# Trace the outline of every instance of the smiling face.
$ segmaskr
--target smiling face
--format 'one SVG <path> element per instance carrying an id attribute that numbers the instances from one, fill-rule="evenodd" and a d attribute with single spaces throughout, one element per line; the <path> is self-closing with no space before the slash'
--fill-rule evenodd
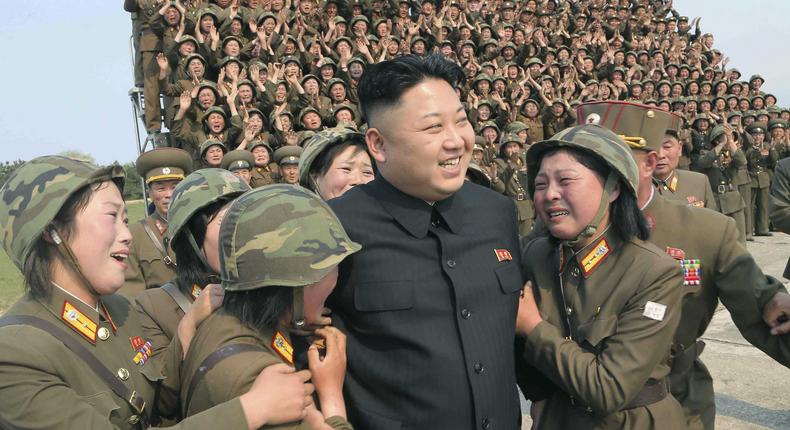
<path id="1" fill-rule="evenodd" d="M 438 201 L 449 197 L 461 188 L 471 155 L 474 139 L 474 132 L 455 90 L 444 80 L 428 78 L 403 93 L 395 107 L 384 108 L 370 119 L 371 126 L 366 135 L 368 147 L 376 162 L 382 176 L 405 194 L 427 201 Z"/>
<path id="2" fill-rule="evenodd" d="M 325 174 L 316 176 L 314 180 L 318 188 L 318 192 L 325 201 L 340 196 L 352 187 L 358 185 L 368 183 L 374 179 L 374 173 L 371 160 L 367 152 L 355 145 L 351 145 L 335 156 L 329 168 Z"/>
<path id="3" fill-rule="evenodd" d="M 605 179 L 578 161 L 570 151 L 560 150 L 542 158 L 535 182 L 534 201 L 538 212 L 553 237 L 562 240 L 571 240 L 577 237 L 594 219 L 602 198 Z M 608 208 L 598 227 L 608 225 Z M 616 189 L 610 197 L 610 201 L 615 200 L 619 193 Z"/>
<path id="4" fill-rule="evenodd" d="M 128 221 L 125 204 L 118 187 L 112 182 L 103 182 L 92 194 L 86 205 L 75 216 L 71 233 L 67 241 L 84 275 L 99 295 L 113 294 L 124 284 L 124 273 L 127 268 L 126 260 L 128 259 L 132 237 L 127 225 Z"/>

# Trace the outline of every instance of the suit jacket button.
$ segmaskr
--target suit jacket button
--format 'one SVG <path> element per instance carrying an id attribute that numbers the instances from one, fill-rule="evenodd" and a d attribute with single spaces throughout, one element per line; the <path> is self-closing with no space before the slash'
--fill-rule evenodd
<path id="1" fill-rule="evenodd" d="M 467 309 L 462 309 L 461 311 L 461 315 L 463 319 L 469 319 L 471 315 L 471 312 Z"/>
<path id="2" fill-rule="evenodd" d="M 475 372 L 479 374 L 483 373 L 485 369 L 482 363 L 475 363 L 474 368 Z"/>
<path id="3" fill-rule="evenodd" d="M 448 259 L 446 264 L 449 268 L 453 268 L 456 267 L 456 263 L 455 260 L 451 259 Z"/>
<path id="4" fill-rule="evenodd" d="M 483 430 L 487 430 L 491 428 L 492 427 L 491 420 L 487 418 L 484 418 L 482 421 L 482 428 Z"/>

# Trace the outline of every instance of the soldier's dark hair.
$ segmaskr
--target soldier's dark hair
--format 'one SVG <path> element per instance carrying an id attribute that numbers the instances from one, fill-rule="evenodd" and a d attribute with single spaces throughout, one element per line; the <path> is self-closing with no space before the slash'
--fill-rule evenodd
<path id="1" fill-rule="evenodd" d="M 223 308 L 227 314 L 234 316 L 244 324 L 248 325 L 262 332 L 277 326 L 283 318 L 292 308 L 294 288 L 274 286 L 243 291 L 226 291 L 223 301 Z"/>
<path id="2" fill-rule="evenodd" d="M 222 207 L 233 199 L 228 197 L 224 197 L 204 207 L 193 215 L 186 224 L 172 240 L 170 246 L 176 257 L 177 264 L 176 271 L 176 283 L 178 287 L 185 295 L 190 296 L 194 285 L 205 286 L 209 281 L 209 277 L 215 274 L 212 269 L 205 264 L 199 255 L 195 255 L 195 251 L 189 241 L 187 234 L 191 234 L 199 247 L 204 241 L 208 224 L 214 219 Z"/>
<path id="3" fill-rule="evenodd" d="M 621 177 L 619 181 L 620 193 L 617 199 L 610 204 L 609 213 L 610 230 L 615 237 L 624 242 L 636 237 L 642 240 L 648 240 L 650 233 L 650 228 L 637 202 L 636 196 L 627 191 L 627 186 Z M 565 151 L 574 159 L 589 169 L 597 173 L 602 178 L 607 178 L 612 169 L 599 158 L 586 151 L 565 147 L 557 147 L 546 151 L 542 156 L 542 160 L 558 151 Z"/>
<path id="4" fill-rule="evenodd" d="M 675 139 L 678 140 L 680 140 L 679 135 L 677 131 L 673 129 L 668 129 L 665 131 L 665 135 L 670 136 Z"/>
<path id="5" fill-rule="evenodd" d="M 32 297 L 44 299 L 50 296 L 52 288 L 52 268 L 54 261 L 58 258 L 62 258 L 55 244 L 44 233 L 37 241 L 24 263 L 24 278 L 25 288 Z M 58 233 L 67 243 L 74 230 L 74 222 L 78 213 L 87 206 L 94 192 L 110 184 L 114 184 L 110 176 L 106 175 L 95 179 L 92 183 L 81 188 L 72 194 L 65 202 L 50 225 L 57 229 Z"/>
<path id="6" fill-rule="evenodd" d="M 395 106 L 405 92 L 427 79 L 440 79 L 445 81 L 454 88 L 459 87 L 464 79 L 464 72 L 458 65 L 437 54 L 424 57 L 413 55 L 407 55 L 370 65 L 366 69 L 361 78 L 357 89 L 361 110 L 365 120 L 370 124 L 378 111 Z M 375 128 L 375 123 L 370 125 Z"/>

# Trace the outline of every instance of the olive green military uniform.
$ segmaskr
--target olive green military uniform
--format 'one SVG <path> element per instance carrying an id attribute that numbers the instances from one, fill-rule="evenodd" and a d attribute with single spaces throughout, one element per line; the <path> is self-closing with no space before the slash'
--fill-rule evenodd
<path id="1" fill-rule="evenodd" d="M 150 361 L 151 345 L 143 336 L 139 321 L 124 297 L 114 294 L 98 297 L 96 307 L 89 306 L 54 284 L 40 287 L 46 291 L 37 299 L 28 294 L 16 302 L 0 320 L 0 385 L 0 422 L 4 428 L 46 429 L 67 427 L 80 429 L 109 428 L 138 429 L 144 427 L 154 409 L 167 416 L 176 414 L 177 401 L 173 394 L 178 392 L 177 378 L 165 378 L 176 374 L 180 356 L 173 354 L 178 348 L 169 348 L 169 358 L 160 366 Z M 0 226 L 3 247 L 18 269 L 22 270 L 45 229 L 51 228 L 50 233 L 65 262 L 81 280 L 86 279 L 67 243 L 58 239 L 52 222 L 70 195 L 106 176 L 123 189 L 124 171 L 118 164 L 105 168 L 99 168 L 88 163 L 59 156 L 46 156 L 32 160 L 15 171 L 0 191 L 6 204 L 0 212 Z M 179 428 L 215 428 L 220 425 L 235 428 L 247 428 L 240 401 L 234 398 L 208 413 L 181 423 Z"/>
<path id="2" fill-rule="evenodd" d="M 711 187 L 707 176 L 699 173 L 686 170 L 675 169 L 666 180 L 655 179 L 657 188 L 666 198 L 683 201 L 690 205 L 718 210 L 717 203 L 713 195 Z"/>
<path id="3" fill-rule="evenodd" d="M 500 175 L 499 179 L 505 186 L 504 194 L 512 198 L 515 202 L 518 211 L 519 235 L 526 235 L 531 231 L 534 223 L 535 213 L 534 205 L 526 190 L 526 173 L 518 166 L 498 158 L 493 161 L 497 164 Z"/>
<path id="4" fill-rule="evenodd" d="M 161 127 L 161 111 L 159 97 L 158 65 L 156 59 L 156 53 L 161 50 L 161 41 L 150 25 L 151 20 L 159 18 L 158 12 L 162 5 L 155 0 L 137 0 L 136 10 L 140 27 L 139 55 L 141 55 L 144 80 L 145 118 L 145 124 L 147 132 L 159 132 Z M 124 0 L 129 4 L 134 0 Z"/>
<path id="5" fill-rule="evenodd" d="M 177 332 L 178 324 L 186 313 L 168 292 L 161 288 L 153 288 L 142 292 L 136 296 L 134 307 L 137 312 L 145 338 L 152 343 L 152 356 L 156 357 L 167 349 Z M 188 295 L 178 292 L 190 304 L 197 298 L 201 289 L 196 286 L 195 292 Z"/>
<path id="6" fill-rule="evenodd" d="M 745 243 L 746 231 L 744 213 L 746 206 L 738 190 L 735 180 L 738 169 L 748 163 L 742 150 L 738 149 L 733 153 L 724 149 L 717 155 L 711 143 L 705 143 L 701 151 L 692 156 L 693 164 L 699 168 L 702 173 L 707 175 L 711 184 L 714 196 L 722 213 L 735 219 L 739 232 L 739 240 Z"/>
<path id="7" fill-rule="evenodd" d="M 319 197 L 304 188 L 290 185 L 272 185 L 245 193 L 231 204 L 224 218 L 220 238 L 222 284 L 228 295 L 273 286 L 286 286 L 294 289 L 291 316 L 295 328 L 305 324 L 303 287 L 316 283 L 328 274 L 347 256 L 359 250 L 360 246 L 350 240 L 332 211 Z M 181 398 L 183 415 L 191 416 L 246 391 L 264 368 L 279 363 L 294 364 L 294 350 L 288 330 L 278 325 L 274 327 L 251 326 L 243 323 L 235 316 L 221 309 L 204 321 L 199 327 L 181 367 Z M 340 417 L 330 417 L 325 422 L 333 428 L 352 429 L 347 421 Z M 294 422 L 288 424 L 264 427 L 275 429 L 311 429 L 306 422 Z M 214 361 L 221 348 L 234 345 L 241 351 Z M 263 240 L 270 232 L 286 231 L 293 232 L 272 241 Z M 213 361 L 212 368 L 205 365 Z"/>
<path id="8" fill-rule="evenodd" d="M 745 165 L 738 168 L 735 176 L 734 183 L 737 187 L 738 191 L 745 202 L 751 202 L 751 185 L 752 181 L 748 170 L 748 166 Z M 754 228 L 753 211 L 749 210 L 744 210 L 744 223 L 746 234 L 745 233 L 746 238 L 751 240 L 753 234 Z"/>
<path id="9" fill-rule="evenodd" d="M 712 378 L 699 357 L 704 345 L 697 339 L 705 333 L 720 300 L 727 308 L 743 336 L 752 344 L 786 366 L 790 366 L 790 336 L 772 336 L 762 319 L 762 309 L 774 294 L 785 289 L 776 279 L 764 275 L 748 251 L 738 240 L 738 232 L 733 219 L 673 202 L 655 194 L 644 210 L 652 229 L 650 241 L 668 252 L 684 268 L 684 283 L 682 289 L 692 293 L 684 299 L 682 318 L 674 340 L 671 391 L 684 407 L 690 428 L 712 429 L 715 413 Z"/>
<path id="10" fill-rule="evenodd" d="M 769 211 L 769 217 L 774 227 L 778 230 L 785 233 L 790 234 L 790 158 L 786 158 L 777 163 L 773 180 L 770 188 Z M 790 257 L 784 272 L 784 277 L 790 279 Z"/>
<path id="11" fill-rule="evenodd" d="M 193 341 L 182 366 L 182 388 L 181 397 L 183 405 L 184 416 L 191 416 L 248 391 L 260 372 L 265 368 L 278 363 L 293 365 L 293 347 L 287 330 L 281 328 L 262 333 L 240 323 L 238 319 L 225 313 L 220 309 L 202 323 Z M 259 350 L 236 354 L 221 361 L 210 370 L 202 374 L 193 392 L 189 392 L 200 366 L 209 355 L 223 346 L 245 344 L 260 346 Z M 265 426 L 265 429 L 300 429 L 309 430 L 313 428 L 304 422 L 294 422 L 289 424 Z M 325 422 L 335 429 L 352 429 L 351 425 L 345 420 L 339 417 L 331 417 Z M 282 346 L 275 345 L 275 340 L 282 342 Z"/>
<path id="12" fill-rule="evenodd" d="M 166 222 L 157 214 L 155 213 L 128 226 L 133 238 L 126 274 L 126 282 L 118 293 L 132 299 L 145 289 L 158 287 L 170 281 L 175 275 L 175 255 L 164 245 L 163 234 L 167 227 Z M 153 240 L 149 235 L 153 234 Z"/>
<path id="13" fill-rule="evenodd" d="M 274 171 L 276 164 L 272 163 L 262 167 L 257 166 L 253 168 L 250 183 L 251 188 L 257 188 L 266 185 L 272 184 L 277 182 L 277 178 L 278 174 Z"/>
<path id="14" fill-rule="evenodd" d="M 761 154 L 761 148 L 752 146 L 745 151 L 745 155 L 747 162 L 747 166 L 751 180 L 751 197 L 749 202 L 747 202 L 747 210 L 751 212 L 754 223 L 754 233 L 757 235 L 765 235 L 769 234 L 768 221 L 768 196 L 771 179 L 770 171 L 774 169 L 778 156 L 774 149 L 768 149 L 768 154 Z M 764 124 L 758 123 L 753 123 L 749 128 L 750 131 L 759 129 L 766 133 L 766 128 Z M 764 143 L 767 149 L 768 143 Z"/>
<path id="15" fill-rule="evenodd" d="M 684 420 L 682 409 L 676 400 L 666 392 L 671 340 L 680 319 L 681 275 L 678 265 L 653 245 L 636 239 L 622 244 L 610 236 L 603 236 L 591 242 L 590 246 L 574 256 L 568 247 L 559 247 L 550 238 L 539 238 L 528 245 L 521 257 L 528 277 L 537 286 L 539 307 L 543 320 L 525 340 L 525 359 L 561 388 L 549 396 L 540 420 L 540 429 L 608 429 L 612 428 L 657 429 L 682 428 Z M 629 403 L 643 391 L 647 392 L 662 386 L 664 395 L 655 395 L 649 404 L 634 407 Z"/>
<path id="16" fill-rule="evenodd" d="M 683 285 L 678 287 L 684 294 L 681 320 L 673 339 L 670 380 L 671 392 L 683 406 L 688 427 L 694 429 L 713 429 L 715 406 L 711 376 L 698 357 L 705 345 L 697 339 L 703 335 L 709 324 L 719 300 L 730 310 L 733 319 L 745 338 L 779 362 L 786 365 L 790 359 L 790 337 L 772 336 L 762 318 L 762 308 L 775 293 L 785 290 L 778 281 L 763 274 L 743 244 L 738 241 L 739 233 L 734 219 L 721 214 L 662 196 L 657 189 L 651 188 L 651 193 L 643 211 L 651 229 L 650 241 L 676 260 L 683 270 Z M 634 150 L 658 151 L 666 129 L 674 128 L 675 116 L 643 105 L 631 105 L 614 114 L 623 120 L 611 128 L 619 134 L 629 136 L 639 141 L 631 145 Z M 600 103 L 598 108 L 607 109 L 608 103 Z M 589 109 L 583 105 L 579 109 Z"/>
<path id="17" fill-rule="evenodd" d="M 14 325 L 0 328 L 0 371 L 4 375 L 0 380 L 0 394 L 4 400 L 0 404 L 0 420 L 16 428 L 34 429 L 63 428 L 66 423 L 68 428 L 109 428 L 138 429 L 139 413 L 133 409 L 126 400 L 115 395 L 89 365 L 52 335 L 28 325 Z M 26 296 L 15 304 L 4 316 L 30 315 L 53 323 L 86 347 L 105 367 L 149 405 L 142 411 L 149 415 L 153 408 L 155 386 L 166 380 L 159 366 L 150 362 L 149 346 L 136 315 L 123 297 L 116 295 L 102 297 L 99 312 L 54 286 L 50 299 L 38 300 Z M 191 418 L 179 424 L 178 428 L 247 428 L 240 402 L 236 399 L 229 399 L 217 410 Z M 160 402 L 158 406 L 160 413 L 168 411 Z"/>
<path id="18" fill-rule="evenodd" d="M 119 293 L 131 299 L 144 290 L 160 286 L 171 280 L 175 274 L 175 255 L 164 245 L 163 234 L 167 227 L 167 221 L 156 212 L 138 222 L 132 223 L 129 227 L 133 237 L 128 263 L 128 268 L 125 275 L 126 282 Z M 191 171 L 191 162 L 189 154 L 185 151 L 174 148 L 159 148 L 147 152 L 138 157 L 136 168 L 139 174 L 144 177 L 147 185 L 160 181 L 180 181 Z"/>

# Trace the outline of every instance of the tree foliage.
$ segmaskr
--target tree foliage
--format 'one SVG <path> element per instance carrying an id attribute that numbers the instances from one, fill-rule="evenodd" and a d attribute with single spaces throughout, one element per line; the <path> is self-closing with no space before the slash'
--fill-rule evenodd
<path id="1" fill-rule="evenodd" d="M 0 185 L 4 184 L 6 180 L 11 174 L 14 171 L 19 167 L 25 163 L 20 159 L 15 161 L 6 161 L 0 164 Z"/>

